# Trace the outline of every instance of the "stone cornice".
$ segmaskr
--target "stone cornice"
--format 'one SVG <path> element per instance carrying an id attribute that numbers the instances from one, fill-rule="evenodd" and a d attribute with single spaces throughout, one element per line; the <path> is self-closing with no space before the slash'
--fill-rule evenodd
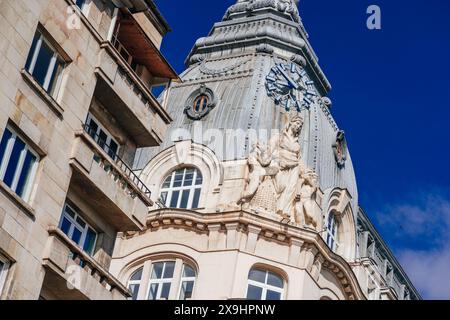
<path id="1" fill-rule="evenodd" d="M 319 268 L 322 267 L 335 274 L 339 280 L 349 300 L 358 300 L 366 298 L 359 285 L 358 281 L 349 264 L 341 257 L 332 252 L 321 237 L 319 233 L 293 225 L 287 225 L 266 217 L 241 210 L 210 214 L 204 214 L 194 211 L 167 208 L 153 211 L 149 214 L 147 221 L 147 230 L 140 232 L 123 234 L 122 238 L 127 239 L 148 232 L 154 232 L 161 228 L 166 227 L 182 228 L 196 232 L 208 234 L 212 230 L 226 230 L 228 225 L 233 225 L 233 228 L 238 225 L 237 229 L 243 230 L 254 233 L 268 241 L 272 241 L 289 246 L 296 243 L 303 243 L 302 250 L 309 250 L 310 247 L 314 252 L 313 261 L 309 267 L 305 266 L 308 272 L 312 273 L 311 268 L 319 260 Z"/>

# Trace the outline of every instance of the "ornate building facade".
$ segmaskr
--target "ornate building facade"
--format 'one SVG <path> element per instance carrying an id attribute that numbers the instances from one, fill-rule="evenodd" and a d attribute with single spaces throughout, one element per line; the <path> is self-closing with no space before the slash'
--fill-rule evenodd
<path id="1" fill-rule="evenodd" d="M 399 264 L 384 243 L 359 205 L 357 184 L 344 132 L 333 119 L 330 100 L 326 97 L 331 87 L 310 44 L 298 10 L 298 0 L 241 0 L 229 8 L 222 20 L 214 25 L 209 35 L 197 40 L 186 61 L 187 69 L 181 76 L 183 83 L 173 84 L 168 91 L 167 110 L 174 120 L 169 127 L 168 134 L 160 147 L 140 150 L 135 165 L 141 172 L 141 177 L 158 200 L 148 216 L 146 231 L 124 233 L 117 241 L 111 268 L 120 280 L 130 281 L 135 299 L 175 299 L 188 297 L 202 299 L 421 299 Z"/>
<path id="2" fill-rule="evenodd" d="M 312 48 L 295 0 L 238 0 L 205 38 L 198 39 L 186 61 L 187 67 L 180 80 L 158 49 L 169 27 L 151 0 L 36 0 L 0 1 L 0 299 L 259 299 L 268 300 L 287 299 L 340 300 L 353 299 L 420 299 L 420 296 L 359 205 L 356 180 L 344 132 L 332 118 L 330 99 L 326 97 L 331 87 Z M 154 98 L 165 87 L 159 99 Z"/>

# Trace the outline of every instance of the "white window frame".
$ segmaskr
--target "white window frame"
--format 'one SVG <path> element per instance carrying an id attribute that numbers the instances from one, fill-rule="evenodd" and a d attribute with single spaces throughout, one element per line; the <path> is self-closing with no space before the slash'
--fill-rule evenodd
<path id="1" fill-rule="evenodd" d="M 0 268 L 0 297 L 1 297 L 6 281 L 9 270 L 10 264 L 11 264 L 9 260 L 4 257 L 4 256 L 0 254 L 0 260 L 3 264 L 3 267 Z"/>
<path id="2" fill-rule="evenodd" d="M 80 240 L 80 244 L 76 244 L 83 250 L 89 228 L 95 233 L 95 239 L 93 247 L 91 252 L 85 252 L 91 255 L 94 253 L 97 244 L 98 238 L 98 234 L 96 230 L 90 225 L 86 221 L 72 206 L 67 203 L 65 203 L 59 225 L 59 227 L 62 231 L 62 225 L 64 218 L 68 219 L 70 221 L 71 225 L 67 235 L 73 242 L 72 238 L 75 226 L 81 230 L 82 230 L 82 234 Z M 74 212 L 75 216 L 73 219 L 66 211 L 67 207 L 71 209 Z M 77 218 L 81 219 L 85 223 L 85 227 L 80 226 L 78 222 L 77 223 Z"/>
<path id="3" fill-rule="evenodd" d="M 336 215 L 334 213 L 330 212 L 328 217 L 326 226 L 327 230 L 327 235 L 326 242 L 330 249 L 334 252 L 336 252 L 339 247 L 338 237 L 339 225 Z M 332 227 L 330 230 L 330 219 L 332 219 Z"/>
<path id="4" fill-rule="evenodd" d="M 127 288 L 130 288 L 130 286 L 135 285 L 139 285 L 138 294 L 139 297 L 139 293 L 142 289 L 143 280 L 144 272 L 144 266 L 142 266 L 133 271 L 128 282 L 128 284 Z M 140 270 L 141 272 L 141 276 L 139 280 L 131 280 L 131 279 L 135 273 L 136 273 Z M 132 300 L 132 298 L 129 299 Z"/>
<path id="5" fill-rule="evenodd" d="M 21 152 L 14 176 L 12 184 L 10 188 L 14 193 L 16 189 L 22 172 L 25 159 L 28 151 L 35 156 L 36 160 L 31 169 L 27 184 L 24 186 L 24 190 L 22 198 L 25 202 L 28 202 L 30 198 L 32 187 L 33 186 L 40 160 L 38 153 L 33 150 L 22 136 L 18 134 L 14 129 L 9 126 L 3 131 L 2 139 L 7 129 L 11 133 L 11 137 L 9 140 L 4 152 L 3 159 L 0 159 L 0 180 L 3 181 L 5 177 L 6 171 L 9 164 L 10 159 L 14 145 L 17 139 L 19 139 L 25 144 L 25 148 Z"/>
<path id="6" fill-rule="evenodd" d="M 163 261 L 152 261 L 152 264 L 150 273 L 150 277 L 147 288 L 146 297 L 147 300 L 150 300 L 149 295 L 152 284 L 158 284 L 158 289 L 156 295 L 156 299 L 153 300 L 162 300 L 161 297 L 162 290 L 163 286 L 163 284 L 170 283 L 169 296 L 170 299 L 170 294 L 173 289 L 173 286 L 175 282 L 176 268 L 177 264 L 175 260 L 165 260 Z M 153 273 L 154 265 L 158 263 L 163 263 L 163 269 L 161 275 L 163 278 L 167 263 L 174 263 L 174 271 L 172 277 L 172 278 L 151 279 Z"/>
<path id="7" fill-rule="evenodd" d="M 181 276 L 179 284 L 180 284 L 179 287 L 177 298 L 178 296 L 178 300 L 181 300 L 181 296 L 182 288 L 184 282 L 193 282 L 193 286 L 191 300 L 193 296 L 194 297 L 196 285 L 197 274 L 196 269 L 189 265 L 190 264 L 183 263 L 181 272 Z M 183 274 L 186 266 L 194 270 L 194 274 L 196 274 L 192 277 L 184 277 Z"/>
<path id="8" fill-rule="evenodd" d="M 249 285 L 251 285 L 262 289 L 261 300 L 262 301 L 266 301 L 267 299 L 267 292 L 268 290 L 280 293 L 280 300 L 284 300 L 284 294 L 286 283 L 286 282 L 283 277 L 274 272 L 267 270 L 255 268 L 250 269 L 253 270 L 265 271 L 265 283 L 260 282 L 253 280 L 251 280 L 248 275 L 247 284 L 247 291 L 245 296 L 247 297 L 248 293 Z M 283 288 L 276 287 L 268 284 L 268 277 L 270 272 L 277 276 L 283 280 Z"/>
<path id="9" fill-rule="evenodd" d="M 35 36 L 39 37 L 36 43 L 30 64 L 26 70 L 32 76 L 36 66 L 38 56 L 44 42 L 48 45 L 53 52 L 53 56 L 47 69 L 46 77 L 42 86 L 43 89 L 54 98 L 58 99 L 59 92 L 61 87 L 62 79 L 63 77 L 61 73 L 56 80 L 55 89 L 54 93 L 48 92 L 52 75 L 55 70 L 57 60 L 59 59 L 65 62 L 65 61 L 58 52 L 55 48 L 39 29 L 38 30 Z M 64 71 L 65 64 L 62 66 Z"/>
<path id="10" fill-rule="evenodd" d="M 197 208 L 192 208 L 195 191 L 196 189 L 200 189 L 199 202 L 198 207 L 200 203 L 201 192 L 203 186 L 204 180 L 203 176 L 200 170 L 194 167 L 186 167 L 175 170 L 169 175 L 165 177 L 161 185 L 160 195 L 160 199 L 163 192 L 167 192 L 167 197 L 165 203 L 165 205 L 169 207 L 171 202 L 172 198 L 174 192 L 179 191 L 179 197 L 175 208 L 180 208 L 182 197 L 183 191 L 189 190 L 189 196 L 186 209 L 199 209 Z M 183 186 L 186 176 L 186 170 L 194 169 L 193 184 L 190 186 Z M 175 177 L 176 172 L 181 171 L 179 170 L 184 170 L 183 174 L 183 178 L 181 182 L 181 187 L 174 187 Z M 164 182 L 171 176 L 170 186 L 166 188 L 163 188 Z M 202 183 L 198 185 L 195 184 L 198 176 L 198 172 L 202 178 Z"/>
<path id="11" fill-rule="evenodd" d="M 105 144 L 109 147 L 112 140 L 118 146 L 117 148 L 116 155 L 118 155 L 121 146 L 118 142 L 113 136 L 101 123 L 95 116 L 90 113 L 88 113 L 87 121 L 86 123 L 88 126 L 89 130 L 92 129 L 89 125 L 91 120 L 92 120 L 96 123 L 98 127 L 96 132 L 96 136 L 94 139 L 97 144 L 99 143 L 98 138 L 99 138 L 100 130 L 102 130 L 107 136 L 107 140 L 106 138 Z M 104 149 L 106 148 L 101 148 L 107 153 L 109 151 Z"/>

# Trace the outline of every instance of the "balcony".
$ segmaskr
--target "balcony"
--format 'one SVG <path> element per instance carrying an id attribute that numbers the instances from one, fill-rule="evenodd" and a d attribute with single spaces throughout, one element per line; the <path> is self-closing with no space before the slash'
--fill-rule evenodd
<path id="1" fill-rule="evenodd" d="M 115 278 L 96 261 L 87 254 L 65 235 L 62 231 L 55 227 L 50 227 L 49 231 L 49 236 L 44 253 L 43 262 L 46 272 L 42 289 L 41 294 L 45 299 L 91 300 L 123 300 L 128 299 L 131 295 L 128 289 Z"/>
<path id="2" fill-rule="evenodd" d="M 149 207 L 154 204 L 150 198 L 151 194 L 149 190 L 139 178 L 120 157 L 111 152 L 107 152 L 101 147 L 97 143 L 90 135 L 88 126 L 84 126 L 84 130 L 76 131 L 76 139 L 72 151 L 70 163 L 73 169 L 73 173 L 71 183 L 71 187 L 78 193 L 90 201 L 105 221 L 114 227 L 117 231 L 140 230 L 144 227 Z"/>
<path id="3" fill-rule="evenodd" d="M 177 75 L 132 15 L 122 10 L 119 15 L 115 30 L 110 41 L 104 41 L 101 45 L 101 51 L 99 57 L 99 62 L 95 72 L 98 79 L 94 95 L 118 121 L 121 126 L 130 134 L 139 147 L 145 147 L 158 146 L 163 140 L 167 126 L 172 121 L 165 109 L 152 93 L 152 86 L 168 87 L 172 80 L 179 80 Z"/>

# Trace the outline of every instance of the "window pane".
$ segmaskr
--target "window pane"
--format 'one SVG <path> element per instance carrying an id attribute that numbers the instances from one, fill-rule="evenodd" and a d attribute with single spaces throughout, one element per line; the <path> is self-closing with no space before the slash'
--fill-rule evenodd
<path id="1" fill-rule="evenodd" d="M 170 290 L 171 284 L 171 283 L 164 283 L 162 286 L 162 290 L 160 299 L 165 299 L 163 298 L 168 299 L 169 297 Z"/>
<path id="2" fill-rule="evenodd" d="M 262 288 L 251 285 L 248 286 L 247 299 L 250 300 L 261 300 L 262 298 Z"/>
<path id="3" fill-rule="evenodd" d="M 199 204 L 199 200 L 201 191 L 201 189 L 196 189 L 194 193 L 194 195 L 192 205 L 192 209 L 198 208 Z"/>
<path id="4" fill-rule="evenodd" d="M 21 153 L 25 148 L 25 143 L 18 138 L 16 138 L 10 158 L 8 162 L 8 164 L 4 179 L 4 183 L 10 187 L 12 186 L 12 182 L 13 182 L 19 160 Z"/>
<path id="5" fill-rule="evenodd" d="M 12 133 L 7 129 L 5 129 L 2 139 L 0 143 L 0 165 L 1 165 L 4 155 L 8 142 L 12 135 Z"/>
<path id="6" fill-rule="evenodd" d="M 71 226 L 71 222 L 66 218 L 64 217 L 62 222 L 61 225 L 61 230 L 67 235 L 69 235 L 69 231 Z"/>
<path id="7" fill-rule="evenodd" d="M 165 268 L 163 278 L 165 279 L 169 279 L 173 277 L 174 270 L 175 264 L 175 262 L 169 262 L 165 263 Z"/>
<path id="8" fill-rule="evenodd" d="M 70 207 L 66 205 L 65 208 L 65 213 L 67 213 L 70 217 L 75 218 L 75 213 Z"/>
<path id="9" fill-rule="evenodd" d="M 170 207 L 172 208 L 176 208 L 178 203 L 179 193 L 181 192 L 177 191 L 174 191 L 172 194 L 171 202 L 170 203 Z"/>
<path id="10" fill-rule="evenodd" d="M 89 134 L 95 141 L 98 129 L 98 124 L 92 119 L 90 119 L 89 124 Z"/>
<path id="11" fill-rule="evenodd" d="M 83 229 L 86 225 L 86 224 L 80 217 L 78 217 L 77 216 L 76 221 Z"/>
<path id="12" fill-rule="evenodd" d="M 182 286 L 180 294 L 180 300 L 185 300 L 191 298 L 192 298 L 194 283 L 193 281 L 184 281 L 182 284 Z"/>
<path id="13" fill-rule="evenodd" d="M 16 190 L 16 193 L 21 197 L 25 196 L 24 195 L 24 191 L 29 181 L 34 163 L 36 162 L 36 158 L 32 153 L 28 151 L 25 159 Z"/>
<path id="14" fill-rule="evenodd" d="M 76 0 L 76 4 L 81 10 L 85 2 L 85 0 Z"/>
<path id="15" fill-rule="evenodd" d="M 186 209 L 188 205 L 189 196 L 190 194 L 190 190 L 184 190 L 182 194 L 181 202 L 179 208 L 183 208 Z"/>
<path id="16" fill-rule="evenodd" d="M 183 175 L 183 171 L 177 171 L 175 175 L 175 177 L 173 187 L 180 187 L 182 185 Z"/>
<path id="17" fill-rule="evenodd" d="M 1 260 L 0 262 L 0 272 L 3 271 L 4 265 L 4 264 Z M 0 275 L 1 277 L 1 272 Z"/>
<path id="18" fill-rule="evenodd" d="M 84 251 L 91 255 L 93 254 L 95 247 L 94 248 L 97 235 L 96 234 L 91 228 L 88 228 L 88 233 L 87 231 L 85 242 L 83 248 Z"/>
<path id="19" fill-rule="evenodd" d="M 156 300 L 157 298 L 157 293 L 159 285 L 160 284 L 154 283 L 150 285 L 149 295 L 148 299 L 151 300 Z"/>
<path id="20" fill-rule="evenodd" d="M 143 269 L 141 268 L 133 274 L 130 280 L 133 281 L 140 281 L 142 277 L 142 275 Z"/>
<path id="21" fill-rule="evenodd" d="M 63 68 L 64 62 L 58 59 L 57 59 L 55 67 L 51 76 L 48 92 L 51 96 L 55 97 L 56 92 L 57 88 L 58 80 L 60 78 Z"/>
<path id="22" fill-rule="evenodd" d="M 269 290 L 267 290 L 266 300 L 281 300 L 281 294 L 278 292 L 273 291 Z"/>
<path id="23" fill-rule="evenodd" d="M 100 132 L 98 136 L 98 141 L 97 141 L 100 147 L 102 147 L 105 151 L 105 147 L 107 139 L 107 134 L 102 130 L 100 130 Z"/>
<path id="24" fill-rule="evenodd" d="M 81 236 L 82 236 L 82 232 L 76 228 L 74 228 L 73 235 L 72 234 L 72 239 L 75 243 L 80 244 Z"/>
<path id="25" fill-rule="evenodd" d="M 249 279 L 257 282 L 265 284 L 266 283 L 265 278 L 266 280 L 266 271 L 264 271 L 256 269 L 252 269 L 249 274 Z"/>
<path id="26" fill-rule="evenodd" d="M 195 270 L 189 266 L 188 265 L 184 265 L 183 272 L 183 276 L 184 278 L 195 277 Z"/>
<path id="27" fill-rule="evenodd" d="M 129 287 L 129 289 L 132 293 L 132 298 L 130 299 L 134 300 L 137 300 L 140 286 L 139 284 L 130 284 Z"/>
<path id="28" fill-rule="evenodd" d="M 171 181 L 172 177 L 172 175 L 170 175 L 165 181 L 162 186 L 162 188 L 169 188 L 170 186 Z"/>
<path id="29" fill-rule="evenodd" d="M 44 85 L 44 84 L 48 69 L 50 65 L 51 60 L 54 54 L 53 50 L 51 49 L 45 41 L 42 41 L 42 45 L 36 61 L 36 64 L 34 69 L 32 75 L 37 82 L 42 86 Z"/>
<path id="30" fill-rule="evenodd" d="M 203 181 L 202 174 L 199 172 L 201 171 L 197 171 L 196 185 L 201 185 Z"/>
<path id="31" fill-rule="evenodd" d="M 183 186 L 192 186 L 193 182 L 193 178 L 194 174 L 192 171 L 191 173 L 187 173 L 185 176 L 185 177 L 184 181 Z"/>
<path id="32" fill-rule="evenodd" d="M 162 263 L 154 263 L 153 266 L 152 274 L 151 279 L 161 279 L 162 275 L 162 272 L 164 264 Z"/>
<path id="33" fill-rule="evenodd" d="M 116 155 L 118 150 L 118 144 L 111 140 L 108 153 L 110 157 L 114 159 Z"/>
<path id="34" fill-rule="evenodd" d="M 283 279 L 277 275 L 273 273 L 269 272 L 268 276 L 268 280 L 267 283 L 272 286 L 278 287 L 279 288 L 283 288 Z"/>
<path id="35" fill-rule="evenodd" d="M 161 198 L 161 202 L 165 205 L 167 206 L 167 200 L 168 192 L 162 192 L 160 198 Z"/>
<path id="36" fill-rule="evenodd" d="M 33 39 L 32 45 L 28 56 L 25 68 L 29 71 L 32 60 L 35 52 L 37 43 L 41 35 L 38 31 Z"/>

